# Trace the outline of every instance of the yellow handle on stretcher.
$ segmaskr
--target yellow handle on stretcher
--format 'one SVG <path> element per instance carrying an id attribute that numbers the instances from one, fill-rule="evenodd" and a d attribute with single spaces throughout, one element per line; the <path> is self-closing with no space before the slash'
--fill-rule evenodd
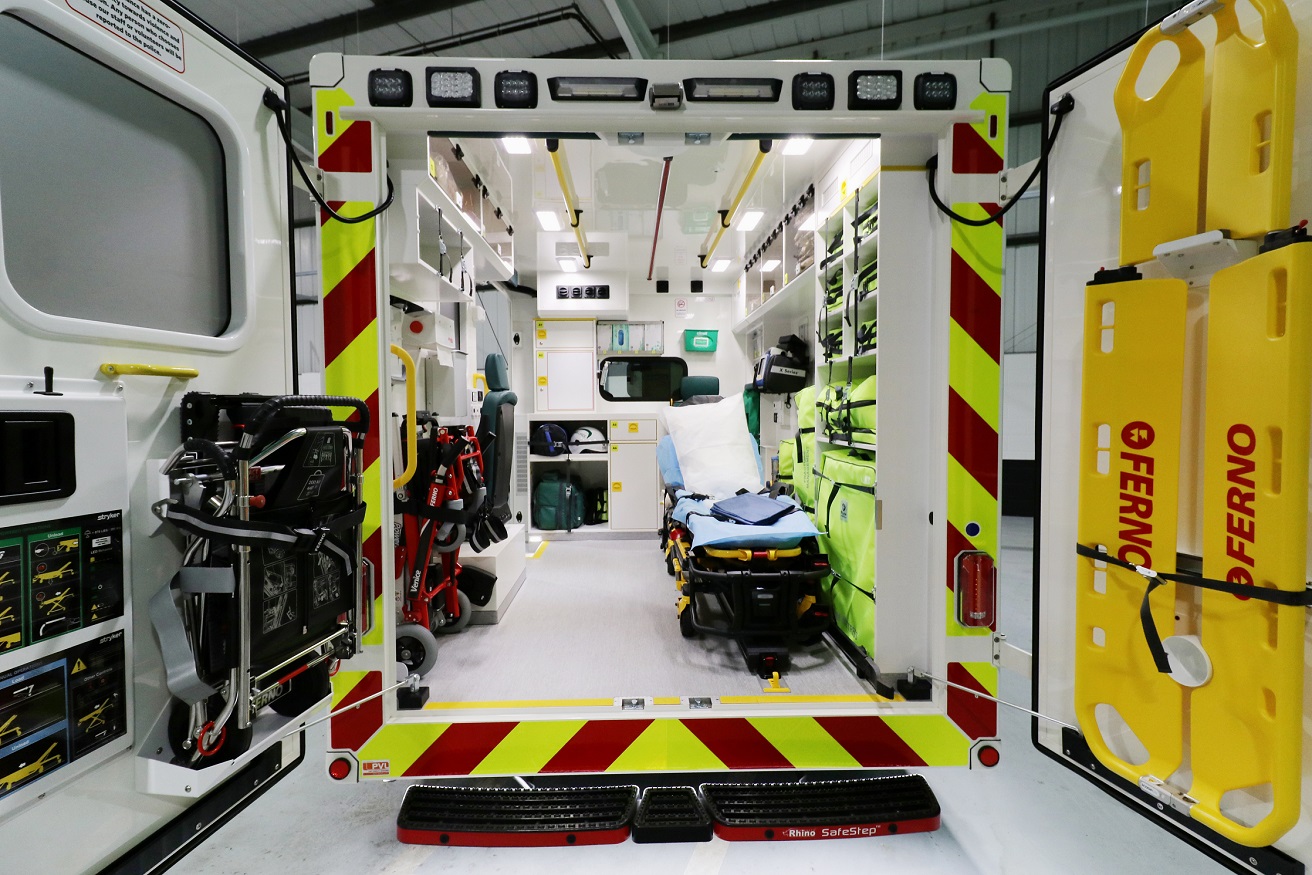
<path id="1" fill-rule="evenodd" d="M 393 343 L 390 347 L 390 352 L 401 360 L 405 368 L 406 406 L 407 428 L 414 429 L 416 414 L 415 364 L 412 357 L 399 345 Z M 413 436 L 405 444 L 409 449 L 405 468 L 400 476 L 393 479 L 393 489 L 399 489 L 410 481 L 414 475 L 417 467 L 417 458 Z"/>
<path id="2" fill-rule="evenodd" d="M 199 372 L 196 368 L 126 363 L 103 363 L 98 370 L 106 377 L 115 378 L 122 376 L 154 376 L 188 380 L 199 376 Z"/>

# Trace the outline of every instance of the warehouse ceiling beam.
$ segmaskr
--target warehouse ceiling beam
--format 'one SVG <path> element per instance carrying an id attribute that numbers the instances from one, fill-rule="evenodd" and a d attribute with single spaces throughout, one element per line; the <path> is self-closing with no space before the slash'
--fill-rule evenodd
<path id="1" fill-rule="evenodd" d="M 652 59 L 660 56 L 658 45 L 640 11 L 632 0 L 602 0 L 620 34 L 624 44 L 632 58 Z"/>
<path id="2" fill-rule="evenodd" d="M 260 59 L 287 52 L 321 45 L 362 33 L 402 23 L 431 14 L 449 11 L 475 2 L 475 0 L 397 0 L 362 9 L 242 42 L 241 48 Z"/>

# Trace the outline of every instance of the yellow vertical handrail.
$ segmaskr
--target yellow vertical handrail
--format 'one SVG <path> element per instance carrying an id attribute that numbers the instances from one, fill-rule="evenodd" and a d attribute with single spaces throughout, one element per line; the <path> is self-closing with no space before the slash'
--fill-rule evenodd
<path id="1" fill-rule="evenodd" d="M 413 358 L 399 345 L 391 343 L 390 352 L 401 360 L 405 368 L 406 406 L 407 428 L 411 429 L 410 440 L 406 442 L 409 449 L 404 472 L 393 480 L 393 489 L 399 489 L 410 481 L 414 475 L 417 467 L 417 457 L 413 430 L 415 426 L 416 416 L 416 401 L 415 364 Z"/>

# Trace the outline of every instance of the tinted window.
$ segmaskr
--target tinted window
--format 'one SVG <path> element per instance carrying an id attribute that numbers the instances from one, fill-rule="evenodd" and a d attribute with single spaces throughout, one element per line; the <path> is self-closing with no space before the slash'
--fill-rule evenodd
<path id="1" fill-rule="evenodd" d="M 684 359 L 672 357 L 630 356 L 606 358 L 602 360 L 599 375 L 599 392 L 604 399 L 610 401 L 656 401 L 667 402 L 675 396 L 681 381 L 689 373 Z"/>

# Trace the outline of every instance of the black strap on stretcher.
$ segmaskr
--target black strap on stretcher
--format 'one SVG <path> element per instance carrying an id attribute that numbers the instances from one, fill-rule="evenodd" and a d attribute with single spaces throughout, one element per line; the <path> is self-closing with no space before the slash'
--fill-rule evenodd
<path id="1" fill-rule="evenodd" d="M 1145 638 L 1157 670 L 1161 673 L 1171 674 L 1170 662 L 1151 614 L 1150 597 L 1153 591 L 1168 581 L 1239 596 L 1256 601 L 1267 602 L 1285 606 L 1312 607 L 1312 589 L 1292 591 L 1235 583 L 1228 581 L 1174 573 L 1160 572 L 1116 558 L 1103 551 L 1077 543 L 1076 548 L 1077 555 L 1141 574 L 1148 582 L 1140 608 L 1140 618 Z"/>
<path id="2" fill-rule="evenodd" d="M 359 526 L 364 520 L 365 508 L 363 504 L 348 512 L 329 519 L 314 527 L 295 527 L 282 524 L 246 521 L 230 517 L 216 517 L 202 513 L 175 501 L 163 502 L 160 514 L 184 532 L 203 539 L 253 547 L 280 547 L 299 552 L 319 550 L 327 536 L 333 533 Z"/>

